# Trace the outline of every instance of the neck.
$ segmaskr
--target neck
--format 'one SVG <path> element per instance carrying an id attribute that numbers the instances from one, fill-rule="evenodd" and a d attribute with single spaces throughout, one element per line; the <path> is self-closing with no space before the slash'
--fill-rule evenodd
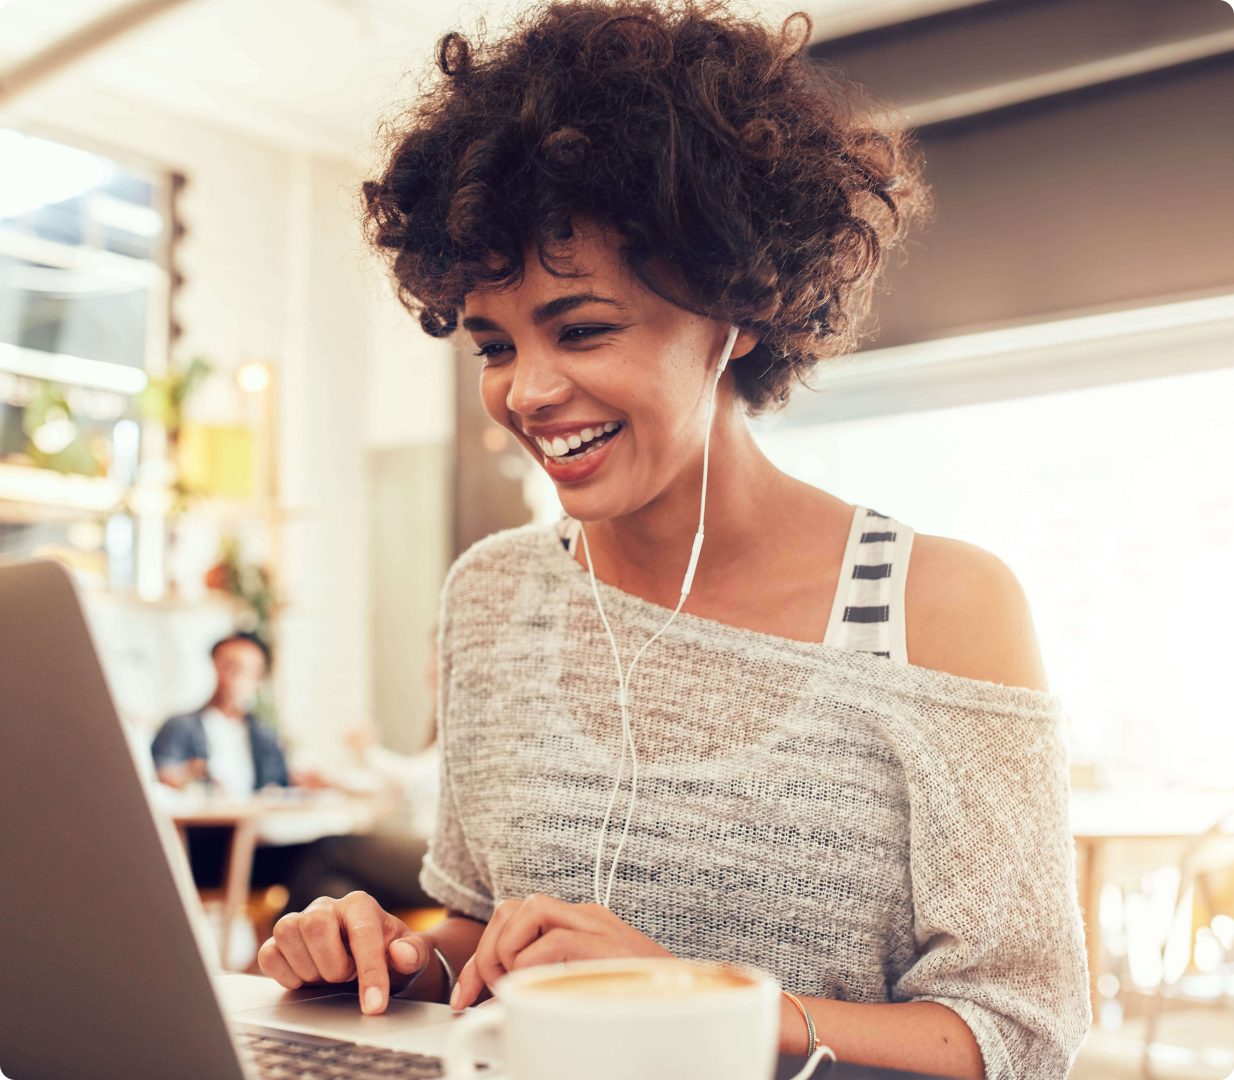
<path id="1" fill-rule="evenodd" d="M 231 719 L 238 720 L 243 720 L 245 716 L 244 712 L 237 709 L 231 701 L 216 691 L 208 703 L 208 707 L 212 707 Z"/>
<path id="2" fill-rule="evenodd" d="M 792 482 L 767 459 L 754 441 L 743 416 L 733 407 L 718 413 L 711 436 L 704 527 L 705 538 L 691 594 L 722 587 L 727 574 L 752 559 L 777 529 L 786 501 L 783 493 Z M 670 607 L 676 606 L 699 521 L 703 457 L 701 447 L 696 461 L 682 471 L 671 486 L 636 512 L 587 525 L 587 536 L 597 576 L 616 585 L 658 597 Z M 585 567 L 587 559 L 580 541 L 577 558 Z"/>

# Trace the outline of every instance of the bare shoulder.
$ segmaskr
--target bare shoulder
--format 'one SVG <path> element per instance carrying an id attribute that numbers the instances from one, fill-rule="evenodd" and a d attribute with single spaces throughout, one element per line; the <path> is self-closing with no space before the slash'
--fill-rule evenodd
<path id="1" fill-rule="evenodd" d="M 1022 586 L 1010 568 L 995 555 L 978 546 L 950 538 L 918 533 L 914 538 L 906 582 L 905 604 L 908 659 L 912 664 L 969 678 L 1044 691 L 1049 690 L 1027 599 Z"/>

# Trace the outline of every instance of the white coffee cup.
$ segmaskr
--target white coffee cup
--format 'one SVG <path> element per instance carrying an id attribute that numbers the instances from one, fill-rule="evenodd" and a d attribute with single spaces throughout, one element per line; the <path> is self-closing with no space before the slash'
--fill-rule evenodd
<path id="1" fill-rule="evenodd" d="M 777 1059 L 780 1016 L 780 988 L 773 975 L 745 966 L 650 958 L 571 962 L 523 969 L 501 978 L 493 988 L 496 1002 L 466 1012 L 450 1033 L 446 1053 L 448 1080 L 476 1080 L 494 1075 L 475 1070 L 476 1048 L 483 1035 L 497 1035 L 500 1048 L 496 1064 L 515 1080 L 648 1080 L 772 1080 Z"/>

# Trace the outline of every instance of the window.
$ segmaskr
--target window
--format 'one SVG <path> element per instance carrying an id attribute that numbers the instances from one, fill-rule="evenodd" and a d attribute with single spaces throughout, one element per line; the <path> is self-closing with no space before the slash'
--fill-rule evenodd
<path id="1" fill-rule="evenodd" d="M 0 554 L 24 556 L 55 552 L 118 589 L 132 583 L 133 529 L 125 503 L 142 451 L 136 399 L 151 374 L 163 371 L 169 343 L 169 211 L 171 178 L 154 170 L 144 171 L 95 153 L 14 130 L 0 129 L 0 298 Z"/>
<path id="2" fill-rule="evenodd" d="M 957 537 L 993 551 L 1014 569 L 1028 594 L 1052 690 L 1062 695 L 1071 721 L 1075 757 L 1094 763 L 1107 781 L 1229 787 L 1234 734 L 1224 702 L 1230 611 L 1234 598 L 1234 484 L 1228 463 L 1234 460 L 1234 370 L 1228 368 L 977 404 L 764 431 L 758 441 L 781 469 L 846 499 L 868 505 L 926 533 Z"/>

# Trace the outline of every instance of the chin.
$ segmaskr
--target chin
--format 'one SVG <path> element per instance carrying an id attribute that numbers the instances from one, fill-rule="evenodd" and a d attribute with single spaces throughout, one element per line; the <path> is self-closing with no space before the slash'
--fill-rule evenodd
<path id="1" fill-rule="evenodd" d="M 558 487 L 558 495 L 563 510 L 568 516 L 585 524 L 590 524 L 607 520 L 614 516 L 613 511 L 595 499 L 591 499 Z"/>
<path id="2" fill-rule="evenodd" d="M 588 491 L 564 485 L 555 485 L 557 494 L 563 510 L 569 517 L 587 524 L 602 522 L 623 516 L 631 512 L 626 499 L 614 498 L 611 494 L 598 490 Z"/>

